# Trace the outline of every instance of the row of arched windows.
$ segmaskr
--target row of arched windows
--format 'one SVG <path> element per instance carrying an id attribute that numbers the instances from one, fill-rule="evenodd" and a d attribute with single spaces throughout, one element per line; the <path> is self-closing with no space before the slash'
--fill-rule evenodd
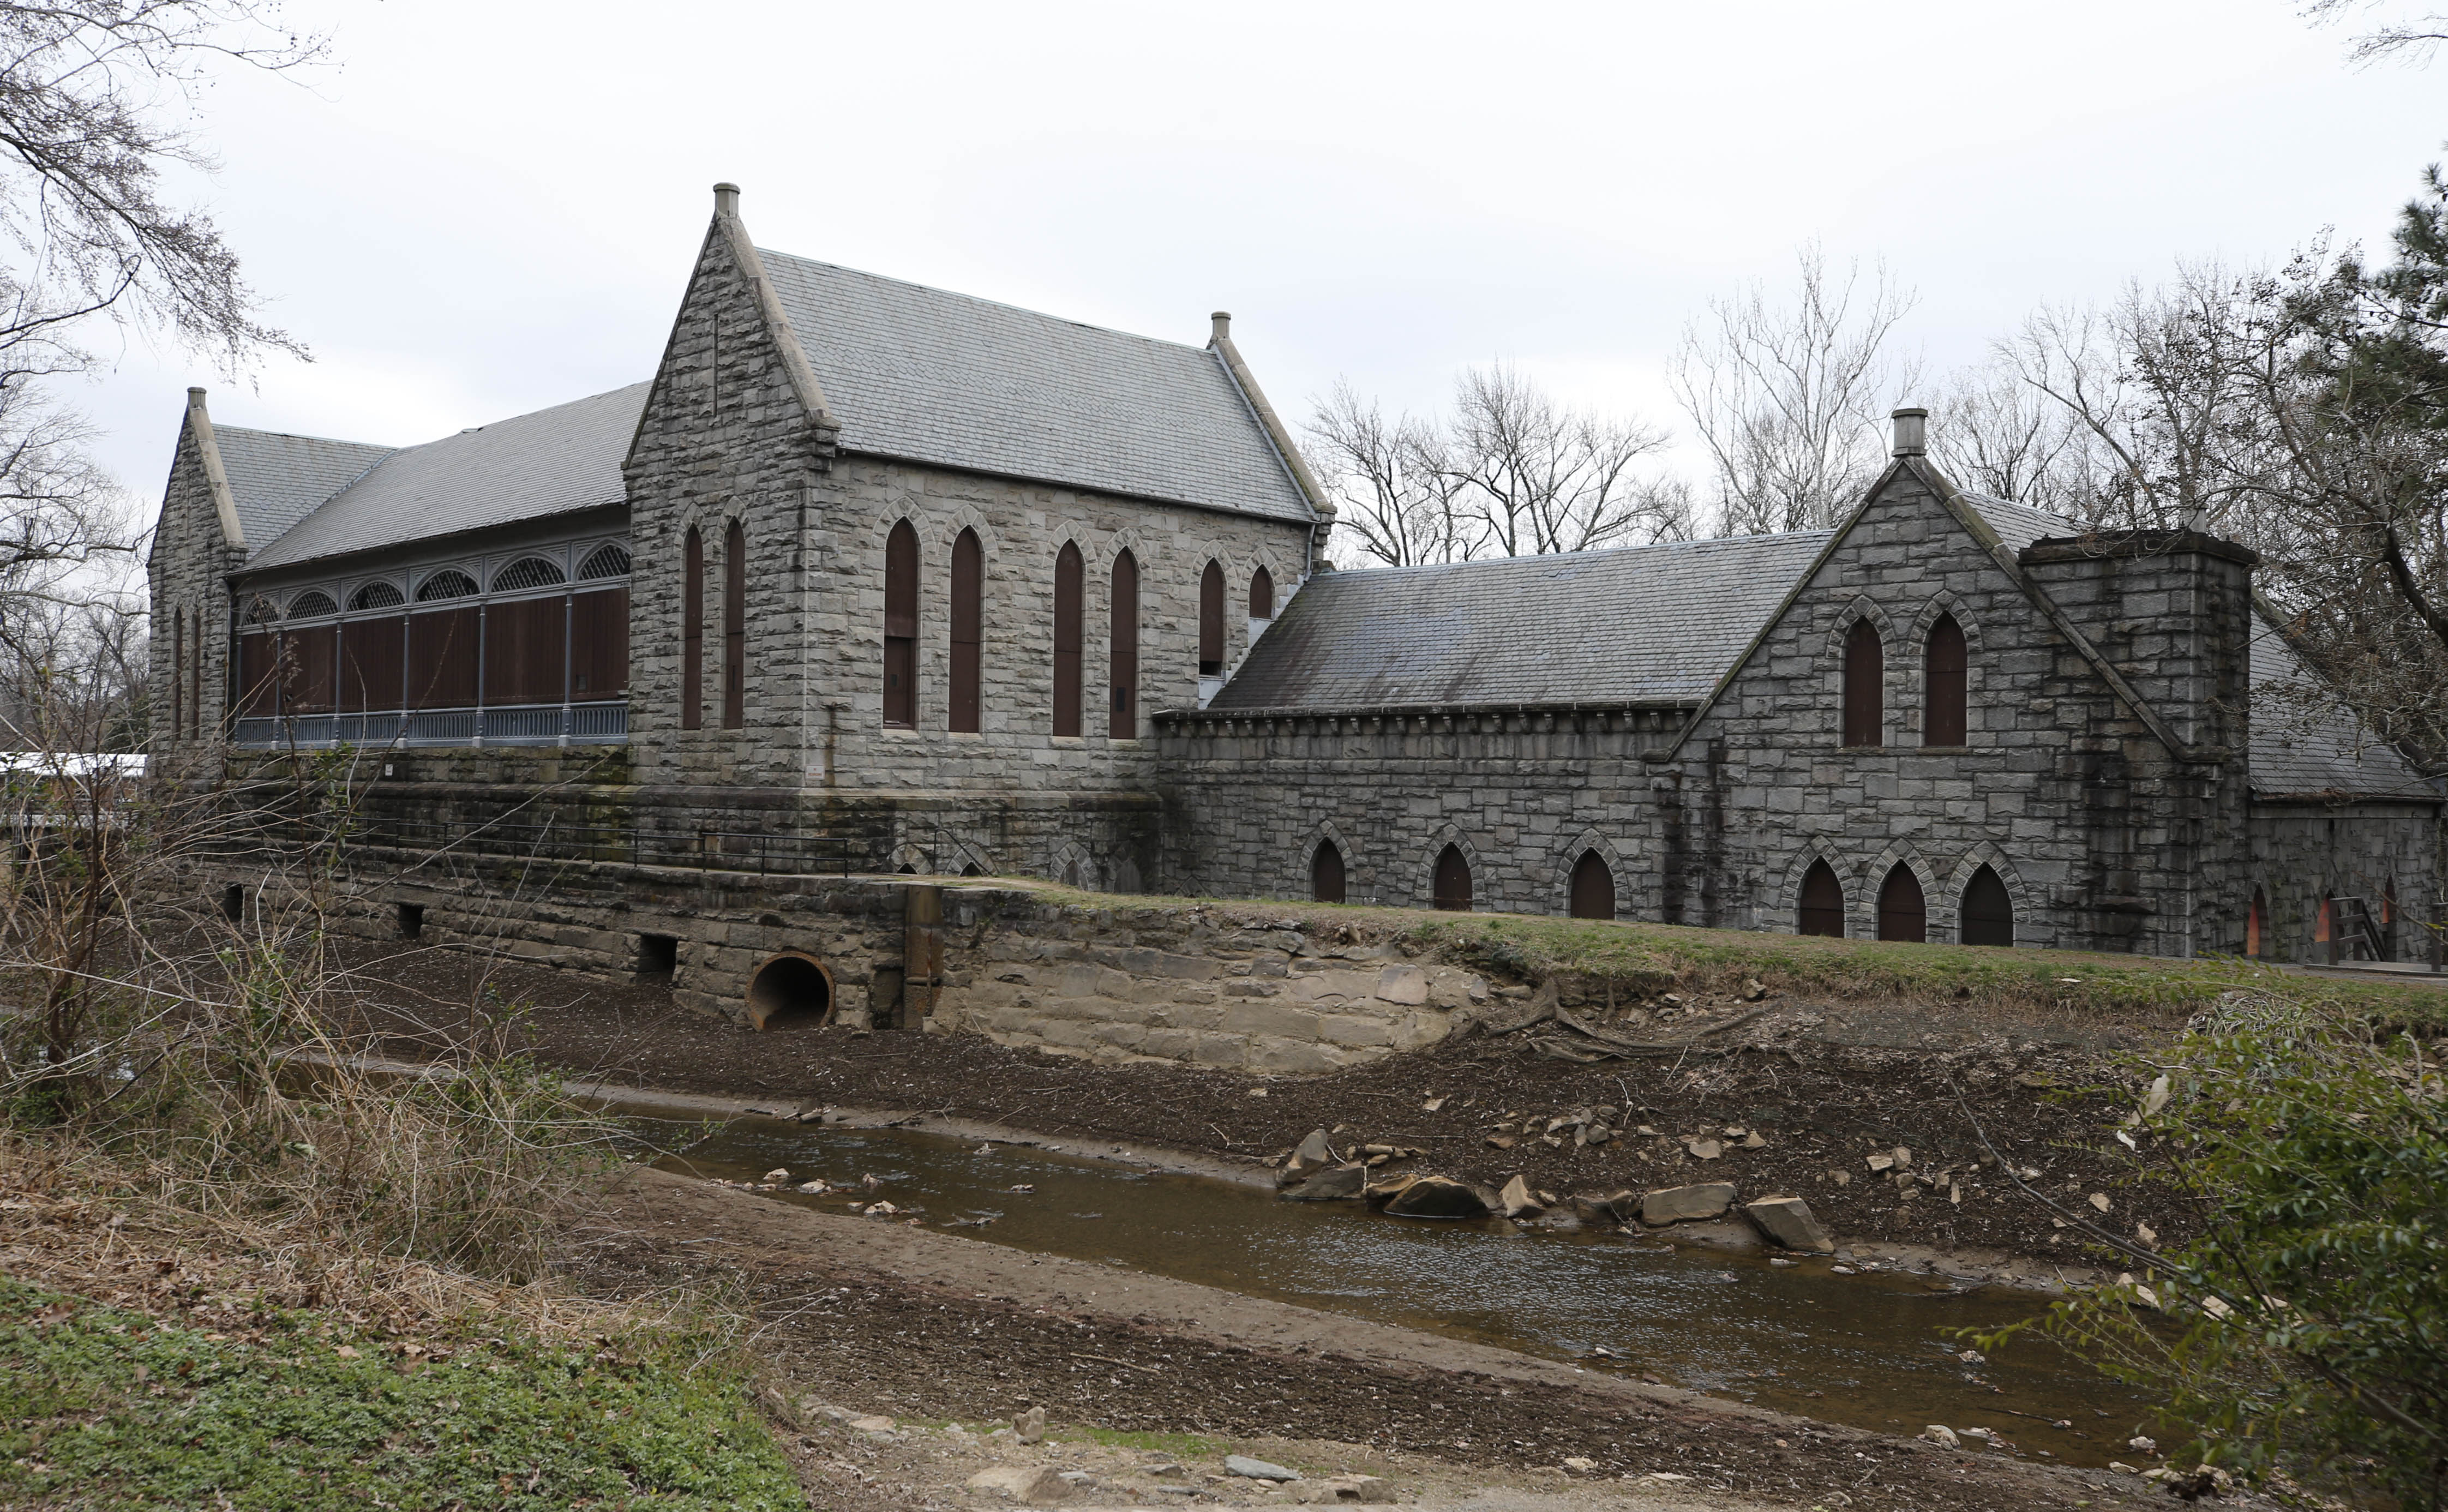
<path id="1" fill-rule="evenodd" d="M 1993 868 L 1983 863 L 1966 883 L 1958 909 L 1960 943 L 1972 946 L 2011 946 L 2016 942 L 2012 897 Z M 1882 879 L 1877 899 L 1876 939 L 1924 943 L 1929 939 L 1926 900 L 1918 875 L 1909 865 L 1899 862 Z M 1798 900 L 1796 929 L 1801 934 L 1838 937 L 1846 936 L 1848 909 L 1842 883 L 1827 862 L 1818 859 L 1805 873 Z"/>
<path id="2" fill-rule="evenodd" d="M 1968 648 L 1963 630 L 1952 615 L 1943 614 L 1931 625 L 1922 646 L 1923 666 L 1922 744 L 1928 747 L 1961 747 L 1968 738 Z M 1842 745 L 1848 747 L 1877 747 L 1885 744 L 1884 650 L 1877 626 L 1866 618 L 1857 621 L 1847 634 L 1844 652 Z"/>
<path id="3" fill-rule="evenodd" d="M 1568 912 L 1571 917 L 1613 920 L 1617 916 L 1617 893 L 1611 867 L 1596 848 L 1584 851 L 1573 866 L 1568 891 Z M 1472 911 L 1476 907 L 1474 876 L 1468 856 L 1458 844 L 1447 844 L 1438 854 L 1431 873 L 1430 899 L 1432 908 L 1445 911 Z M 1336 903 L 1347 902 L 1347 865 L 1340 846 L 1328 837 L 1317 842 L 1310 858 L 1310 889 L 1313 901 Z"/>

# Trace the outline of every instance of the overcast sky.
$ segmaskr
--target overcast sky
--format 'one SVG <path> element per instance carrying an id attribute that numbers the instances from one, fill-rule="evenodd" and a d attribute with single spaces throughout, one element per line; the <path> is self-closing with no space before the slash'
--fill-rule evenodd
<path id="1" fill-rule="evenodd" d="M 291 18 L 329 32 L 336 66 L 298 81 L 226 75 L 203 96 L 200 127 L 223 169 L 196 187 L 313 363 L 270 361 L 236 384 L 184 354 L 129 340 L 78 402 L 107 431 L 104 459 L 150 509 L 158 500 L 187 384 L 208 383 L 221 422 L 405 445 L 650 375 L 721 178 L 736 181 L 759 244 L 1149 335 L 1201 343 L 1211 309 L 1225 309 L 1262 384 L 1291 419 L 1341 374 L 1395 407 L 1437 404 L 1461 365 L 1504 357 L 1572 399 L 1677 425 L 1661 372 L 1684 322 L 1749 278 L 1789 279 L 1796 244 L 1816 237 L 1834 258 L 1881 258 L 1921 296 L 1903 335 L 1938 371 L 1975 360 L 2038 302 L 2098 300 L 2189 256 L 2273 260 L 2324 227 L 2375 245 L 2448 133 L 2448 67 L 2349 68 L 2344 32 L 2307 28 L 2289 0 L 2053 0 L 2046 4 L 1255 5 L 568 5 L 291 0 Z"/>

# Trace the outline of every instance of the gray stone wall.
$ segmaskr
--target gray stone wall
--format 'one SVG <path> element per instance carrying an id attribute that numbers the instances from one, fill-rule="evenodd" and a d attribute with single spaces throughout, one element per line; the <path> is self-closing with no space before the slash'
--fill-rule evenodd
<path id="1" fill-rule="evenodd" d="M 2427 962 L 2431 949 L 2425 914 L 2439 895 L 2438 831 L 2430 808 L 2413 804 L 2310 800 L 2282 803 L 2266 800 L 2254 803 L 2249 818 L 2249 855 L 2246 892 L 2259 887 L 2267 904 L 2262 946 L 2264 958 L 2302 962 L 2325 961 L 2326 947 L 2315 941 L 2319 907 L 2324 897 L 2363 898 L 2377 920 L 2387 898 L 2396 900 L 2383 930 L 2386 959 Z"/>
<path id="2" fill-rule="evenodd" d="M 182 423 L 147 565 L 150 615 L 148 679 L 152 693 L 150 751 L 175 769 L 183 770 L 220 748 L 227 711 L 231 625 L 226 573 L 237 565 L 237 554 L 225 544 L 194 424 Z M 193 640 L 201 633 L 203 657 L 196 693 L 189 694 L 189 666 L 172 664 L 179 636 L 173 631 L 173 615 L 186 613 L 187 655 L 194 656 Z M 182 707 L 195 738 L 173 727 L 173 706 Z M 180 693 L 170 696 L 174 675 Z"/>

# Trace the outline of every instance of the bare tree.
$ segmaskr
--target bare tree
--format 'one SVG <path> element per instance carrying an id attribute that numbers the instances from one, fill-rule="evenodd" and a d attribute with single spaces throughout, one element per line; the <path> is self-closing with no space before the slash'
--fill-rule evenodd
<path id="1" fill-rule="evenodd" d="M 1933 419 L 1928 437 L 1931 457 L 1948 478 L 1967 489 L 2094 524 L 2104 506 L 2104 483 L 2096 440 L 2070 411 L 2029 385 L 2008 368 L 1994 366 L 1959 371 L 1930 402 Z"/>
<path id="2" fill-rule="evenodd" d="M 1810 242 L 1797 252 L 1798 279 L 1791 304 L 1771 305 L 1764 283 L 1755 282 L 1732 298 L 1712 301 L 1706 317 L 1687 327 L 1668 376 L 1679 401 L 1690 413 L 1713 463 L 1719 529 L 1735 535 L 1823 527 L 1835 523 L 1886 461 L 1883 426 L 1887 412 L 1918 381 L 1918 364 L 1889 353 L 1889 339 L 1916 299 L 1878 264 L 1865 290 L 1858 262 L 1832 277 L 1822 248 Z"/>
<path id="3" fill-rule="evenodd" d="M 1330 396 L 1317 404 L 1306 427 L 1311 469 L 1336 497 L 1339 526 L 1356 539 L 1363 557 L 1395 566 L 1461 560 L 1464 555 L 1461 520 L 1443 478 L 1422 459 L 1436 447 L 1425 425 L 1406 414 L 1388 419 L 1375 401 L 1363 401 L 1347 382 L 1339 382 Z"/>
<path id="4" fill-rule="evenodd" d="M 2348 56 L 2352 64 L 2362 66 L 2393 57 L 2415 67 L 2428 62 L 2441 42 L 2448 42 L 2448 12 L 2425 10 L 2401 21 L 2385 22 L 2353 38 Z M 2340 24 L 2355 12 L 2374 9 L 2374 0 L 2311 0 L 2300 12 L 2316 25 Z"/>

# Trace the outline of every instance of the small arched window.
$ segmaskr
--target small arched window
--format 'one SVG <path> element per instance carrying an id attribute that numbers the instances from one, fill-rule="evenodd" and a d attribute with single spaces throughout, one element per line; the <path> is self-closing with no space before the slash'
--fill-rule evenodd
<path id="1" fill-rule="evenodd" d="M 1941 747 L 1959 747 L 1966 744 L 1968 732 L 1967 643 L 1959 622 L 1950 615 L 1941 615 L 1930 629 L 1925 647 L 1923 745 Z"/>
<path id="2" fill-rule="evenodd" d="M 184 688 L 184 669 L 187 616 L 183 607 L 173 610 L 173 642 L 171 662 L 172 733 L 174 737 L 183 736 L 186 730 Z"/>
<path id="3" fill-rule="evenodd" d="M 1249 617 L 1253 620 L 1270 621 L 1274 615 L 1274 587 L 1270 572 L 1262 565 L 1255 569 L 1251 579 L 1249 600 Z"/>
<path id="4" fill-rule="evenodd" d="M 248 625 L 266 625 L 277 622 L 279 617 L 278 607 L 268 598 L 258 596 L 249 601 L 242 619 L 242 623 Z"/>
<path id="5" fill-rule="evenodd" d="M 380 580 L 365 584 L 356 590 L 350 602 L 350 608 L 358 611 L 375 610 L 401 605 L 406 602 L 405 596 L 393 583 Z"/>
<path id="6" fill-rule="evenodd" d="M 699 527 L 693 523 L 686 531 L 683 544 L 682 649 L 680 726 L 686 731 L 702 728 L 703 614 L 704 579 L 703 544 Z"/>
<path id="7" fill-rule="evenodd" d="M 1823 859 L 1813 862 L 1805 874 L 1799 894 L 1798 933 L 1842 939 L 1846 932 L 1846 903 L 1841 883 L 1827 862 Z"/>
<path id="8" fill-rule="evenodd" d="M 1960 904 L 1960 929 L 1961 943 L 1967 946 L 2010 947 L 2015 944 L 2015 921 L 2011 895 L 1996 871 L 1985 864 L 1978 869 L 1964 889 Z"/>
<path id="9" fill-rule="evenodd" d="M 1083 693 L 1081 656 L 1083 623 L 1084 563 L 1077 545 L 1066 541 L 1059 552 L 1056 565 L 1053 602 L 1053 702 L 1051 733 L 1058 737 L 1081 736 Z"/>
<path id="10" fill-rule="evenodd" d="M 1310 871 L 1311 893 L 1313 901 L 1339 904 L 1347 901 L 1347 869 L 1341 851 L 1331 839 L 1322 839 L 1313 852 Z"/>
<path id="11" fill-rule="evenodd" d="M 888 537 L 885 565 L 883 721 L 887 726 L 915 728 L 917 704 L 916 641 L 919 614 L 919 544 L 913 526 L 905 519 L 896 524 Z"/>
<path id="12" fill-rule="evenodd" d="M 1876 626 L 1866 619 L 1857 621 L 1847 635 L 1845 650 L 1843 692 L 1843 745 L 1849 747 L 1875 747 L 1883 743 L 1883 692 L 1884 661 L 1882 646 Z"/>
<path id="13" fill-rule="evenodd" d="M 1109 734 L 1112 739 L 1134 739 L 1137 735 L 1137 687 L 1138 615 L 1138 573 L 1134 556 L 1127 549 L 1118 554 L 1111 576 L 1110 668 L 1111 694 Z"/>
<path id="14" fill-rule="evenodd" d="M 1220 565 L 1211 559 L 1202 573 L 1199 593 L 1198 638 L 1198 670 L 1201 677 L 1219 677 L 1225 668 L 1225 589 L 1224 575 Z"/>
<path id="15" fill-rule="evenodd" d="M 632 568 L 631 553 L 620 544 L 605 544 L 595 548 L 581 563 L 577 576 L 583 582 L 628 576 Z"/>
<path id="16" fill-rule="evenodd" d="M 1583 852 L 1575 866 L 1571 876 L 1569 901 L 1570 915 L 1574 918 L 1613 920 L 1616 915 L 1616 897 L 1615 881 L 1610 868 L 1597 851 L 1591 849 Z"/>
<path id="17" fill-rule="evenodd" d="M 2256 886 L 2249 900 L 2246 927 L 2245 956 L 2258 960 L 2264 956 L 2266 934 L 2267 902 L 2264 889 Z"/>
<path id="18" fill-rule="evenodd" d="M 202 674 L 205 638 L 202 608 L 199 607 L 192 612 L 193 633 L 189 648 L 188 678 L 188 699 L 190 713 L 189 732 L 192 737 L 201 737 L 203 682 Z"/>
<path id="19" fill-rule="evenodd" d="M 522 557 L 494 574 L 493 588 L 498 594 L 564 584 L 565 580 L 562 569 L 550 561 L 537 556 Z"/>
<path id="20" fill-rule="evenodd" d="M 1908 864 L 1899 862 L 1885 876 L 1878 897 L 1878 938 L 1884 941 L 1925 942 L 1927 937 L 1925 898 L 1918 877 Z"/>
<path id="21" fill-rule="evenodd" d="M 982 724 L 983 549 L 975 531 L 964 528 L 954 541 L 950 562 L 949 730 L 961 733 L 978 733 Z"/>
<path id="22" fill-rule="evenodd" d="M 1432 901 L 1435 909 L 1446 911 L 1473 911 L 1473 882 L 1469 862 L 1458 844 L 1448 844 L 1439 855 L 1433 871 Z"/>
<path id="23" fill-rule="evenodd" d="M 456 569 L 444 569 L 430 575 L 418 586 L 415 596 L 418 602 L 432 602 L 474 595 L 478 590 L 474 579 L 467 573 Z"/>
<path id="24" fill-rule="evenodd" d="M 290 620 L 298 620 L 330 616 L 338 613 L 337 604 L 329 594 L 319 591 L 309 591 L 298 596 L 291 602 L 286 615 Z"/>
<path id="25" fill-rule="evenodd" d="M 736 518 L 727 526 L 724 545 L 722 728 L 733 729 L 744 728 L 746 554 L 744 527 Z"/>

